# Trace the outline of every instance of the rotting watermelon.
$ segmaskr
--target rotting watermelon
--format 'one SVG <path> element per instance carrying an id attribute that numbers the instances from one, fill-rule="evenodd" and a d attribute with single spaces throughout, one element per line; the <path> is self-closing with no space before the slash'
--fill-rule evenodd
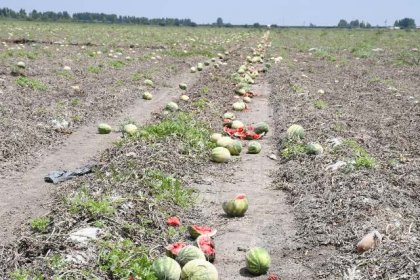
<path id="1" fill-rule="evenodd" d="M 167 246 L 166 247 L 166 254 L 168 257 L 175 258 L 177 257 L 181 249 L 187 246 L 187 243 L 183 242 L 178 242 L 171 244 Z"/>
<path id="2" fill-rule="evenodd" d="M 201 235 L 196 239 L 195 243 L 197 247 L 201 249 L 205 256 L 207 261 L 212 262 L 215 260 L 216 251 L 215 249 L 215 245 L 213 239 L 207 235 Z"/>
<path id="3" fill-rule="evenodd" d="M 227 201 L 222 204 L 222 207 L 225 213 L 230 217 L 243 217 L 248 208 L 248 200 L 245 194 L 239 194 L 233 199 Z"/>
<path id="4" fill-rule="evenodd" d="M 211 227 L 206 226 L 206 225 L 201 226 L 195 225 L 193 225 L 188 227 L 188 230 L 190 234 L 190 236 L 194 239 L 201 235 L 213 236 L 216 234 L 217 230 Z"/>

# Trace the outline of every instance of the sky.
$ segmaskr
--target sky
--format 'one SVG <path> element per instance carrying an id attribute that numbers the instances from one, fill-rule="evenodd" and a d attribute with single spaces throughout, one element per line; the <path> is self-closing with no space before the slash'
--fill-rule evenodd
<path id="1" fill-rule="evenodd" d="M 352 20 L 357 19 L 366 21 L 374 25 L 385 25 L 386 20 L 388 25 L 393 25 L 396 19 L 407 17 L 414 18 L 417 24 L 420 25 L 420 0 L 290 0 L 198 0 L 121 0 L 117 1 L 105 0 L 0 0 L 0 7 L 6 7 L 16 10 L 23 8 L 28 12 L 34 9 L 38 11 L 66 11 L 70 13 L 79 12 L 99 12 L 123 15 L 153 18 L 169 17 L 180 18 L 188 18 L 197 23 L 213 23 L 220 16 L 225 23 L 240 24 L 252 24 L 257 22 L 261 24 L 296 25 L 308 25 L 312 23 L 319 26 L 336 25 L 340 19 Z"/>

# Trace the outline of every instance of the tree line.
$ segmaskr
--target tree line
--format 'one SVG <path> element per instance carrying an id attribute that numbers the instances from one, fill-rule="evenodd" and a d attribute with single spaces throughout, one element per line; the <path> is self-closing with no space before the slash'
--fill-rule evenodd
<path id="1" fill-rule="evenodd" d="M 349 22 L 348 23 L 345 19 L 341 19 L 338 24 L 337 27 L 342 28 L 370 28 L 372 27 L 370 23 L 362 21 L 357 20 L 353 20 Z M 405 18 L 400 20 L 396 20 L 394 24 L 394 27 L 398 27 L 403 29 L 407 29 L 416 28 L 416 24 L 414 19 L 410 18 Z"/>
<path id="2" fill-rule="evenodd" d="M 0 18 L 7 18 L 33 21 L 62 21 L 85 22 L 94 23 L 92 22 L 105 23 L 116 23 L 133 24 L 150 25 L 173 26 L 194 26 L 198 25 L 189 19 L 167 18 L 154 18 L 150 19 L 146 17 L 124 16 L 119 16 L 115 14 L 96 13 L 86 12 L 70 14 L 66 11 L 58 12 L 49 11 L 41 12 L 34 10 L 28 13 L 23 9 L 21 9 L 17 12 L 8 8 L 0 8 Z"/>

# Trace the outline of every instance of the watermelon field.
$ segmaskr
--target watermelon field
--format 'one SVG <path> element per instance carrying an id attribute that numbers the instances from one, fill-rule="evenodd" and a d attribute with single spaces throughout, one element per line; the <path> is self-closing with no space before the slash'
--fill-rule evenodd
<path id="1" fill-rule="evenodd" d="M 0 279 L 148 279 L 209 279 L 347 279 L 420 279 L 420 51 L 420 31 L 373 29 L 165 27 L 126 25 L 0 21 Z"/>

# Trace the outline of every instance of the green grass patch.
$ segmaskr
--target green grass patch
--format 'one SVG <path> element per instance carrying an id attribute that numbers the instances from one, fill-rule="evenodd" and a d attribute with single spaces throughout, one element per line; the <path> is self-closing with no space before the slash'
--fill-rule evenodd
<path id="1" fill-rule="evenodd" d="M 125 239 L 118 242 L 102 242 L 98 258 L 100 269 L 108 275 L 112 275 L 112 279 L 129 279 L 130 276 L 135 275 L 138 279 L 151 280 L 158 280 L 151 270 L 152 261 L 148 258 L 148 250 L 142 246 L 138 246 L 128 239 Z"/>
<path id="2" fill-rule="evenodd" d="M 21 50 L 14 49 L 16 50 L 7 50 L 4 52 L 0 54 L 0 58 L 7 58 L 14 57 L 23 58 L 27 58 L 33 60 L 37 58 L 38 58 L 38 53 L 36 52 L 25 50 L 19 49 Z"/>
<path id="3" fill-rule="evenodd" d="M 291 90 L 295 93 L 303 93 L 304 91 L 303 87 L 299 86 L 301 85 L 295 84 L 290 84 L 290 86 Z"/>
<path id="4" fill-rule="evenodd" d="M 420 64 L 420 52 L 418 51 L 416 52 L 404 50 L 398 54 L 395 60 L 396 65 L 401 66 L 419 66 Z"/>
<path id="5" fill-rule="evenodd" d="M 74 79 L 74 76 L 72 72 L 70 71 L 64 70 L 60 70 L 56 72 L 57 76 L 63 77 L 64 78 L 70 80 Z"/>
<path id="6" fill-rule="evenodd" d="M 156 124 L 151 124 L 141 127 L 139 133 L 140 138 L 151 141 L 162 139 L 169 137 L 177 137 L 179 138 L 192 149 L 198 149 L 202 151 L 208 148 L 209 149 L 214 147 L 214 144 L 209 141 L 211 132 L 207 124 L 199 121 L 194 117 L 194 114 L 181 112 L 167 118 Z"/>
<path id="7" fill-rule="evenodd" d="M 21 76 L 16 79 L 16 84 L 22 87 L 28 87 L 34 90 L 41 91 L 45 91 L 47 88 L 47 86 L 40 81 L 33 79 Z"/>
<path id="8" fill-rule="evenodd" d="M 43 280 L 45 279 L 40 272 L 35 272 L 31 270 L 23 269 L 18 269 L 13 272 L 8 275 L 10 275 L 10 279 L 15 280 Z"/>
<path id="9" fill-rule="evenodd" d="M 146 79 L 153 80 L 153 75 L 156 71 L 156 69 L 150 69 L 146 71 L 139 73 L 141 72 L 137 72 L 133 74 L 132 73 L 131 80 L 136 82 L 139 81 L 143 82 Z"/>
<path id="10" fill-rule="evenodd" d="M 325 50 L 317 50 L 315 53 L 315 57 L 316 57 L 323 60 L 327 60 L 332 62 L 336 62 L 337 60 L 337 58 Z"/>
<path id="11" fill-rule="evenodd" d="M 120 69 L 124 68 L 126 65 L 126 63 L 120 60 L 112 60 L 114 61 L 110 61 L 109 64 L 112 68 L 120 70 L 118 69 Z"/>
<path id="12" fill-rule="evenodd" d="M 200 110 L 201 110 L 205 109 L 209 101 L 207 98 L 200 98 L 192 104 L 194 105 L 193 106 Z"/>
<path id="13" fill-rule="evenodd" d="M 305 154 L 306 152 L 306 147 L 304 144 L 296 142 L 295 140 L 288 140 L 283 146 L 280 153 L 283 158 L 288 159 L 301 155 Z"/>
<path id="14" fill-rule="evenodd" d="M 315 108 L 320 110 L 324 109 L 328 107 L 328 103 L 322 100 L 317 100 L 315 101 L 314 102 L 314 106 Z"/>
<path id="15" fill-rule="evenodd" d="M 158 202 L 167 201 L 171 201 L 175 204 L 184 208 L 191 206 L 194 201 L 193 197 L 194 189 L 184 188 L 182 185 L 181 181 L 171 176 L 167 176 L 160 171 L 156 170 L 146 170 L 143 180 L 145 185 L 150 189 L 152 194 Z"/>
<path id="16" fill-rule="evenodd" d="M 206 57 L 211 58 L 215 55 L 213 53 L 207 50 L 190 50 L 186 52 L 185 52 L 182 50 L 176 49 L 172 49 L 167 51 L 162 52 L 163 55 L 174 57 L 189 57 L 202 56 Z"/>
<path id="17" fill-rule="evenodd" d="M 79 98 L 73 98 L 70 103 L 71 105 L 71 106 L 75 107 L 80 105 L 81 103 L 81 99 Z"/>
<path id="18" fill-rule="evenodd" d="M 90 65 L 87 68 L 87 70 L 89 73 L 98 74 L 102 72 L 102 67 Z"/>
<path id="19" fill-rule="evenodd" d="M 76 193 L 71 197 L 67 199 L 67 204 L 68 202 L 70 212 L 75 214 L 76 213 L 87 213 L 93 216 L 110 216 L 114 214 L 116 210 L 114 206 L 115 202 L 112 201 L 109 197 L 103 196 L 98 198 L 94 197 L 90 194 L 86 188 L 82 188 L 81 190 Z"/>
<path id="20" fill-rule="evenodd" d="M 376 160 L 362 147 L 354 140 L 350 139 L 345 139 L 347 140 L 343 141 L 343 145 L 344 145 L 350 148 L 353 152 L 355 156 L 355 162 L 354 164 L 356 168 L 361 169 L 363 168 L 368 169 L 374 168 L 376 165 Z"/>
<path id="21" fill-rule="evenodd" d="M 209 91 L 209 87 L 205 85 L 201 90 L 201 91 L 203 94 L 207 94 Z"/>
<path id="22" fill-rule="evenodd" d="M 50 219 L 47 217 L 40 217 L 32 220 L 30 224 L 31 225 L 31 229 L 38 232 L 44 232 L 48 227 L 50 223 Z"/>

